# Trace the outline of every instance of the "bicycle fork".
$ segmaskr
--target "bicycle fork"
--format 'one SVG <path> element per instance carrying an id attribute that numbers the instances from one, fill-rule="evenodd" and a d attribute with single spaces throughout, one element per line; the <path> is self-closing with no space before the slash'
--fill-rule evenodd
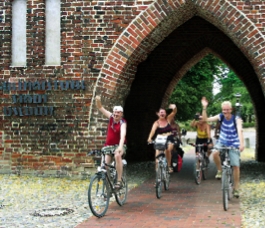
<path id="1" fill-rule="evenodd" d="M 231 184 L 232 184 L 231 181 L 231 170 L 230 170 L 231 168 L 227 166 L 223 166 L 222 169 L 223 174 L 222 177 L 222 190 L 228 190 L 232 187 Z M 224 177 L 226 178 L 223 178 Z"/>
<path id="2" fill-rule="evenodd" d="M 202 158 L 200 153 L 199 153 L 197 154 L 196 155 L 196 171 L 200 171 L 202 166 Z"/>

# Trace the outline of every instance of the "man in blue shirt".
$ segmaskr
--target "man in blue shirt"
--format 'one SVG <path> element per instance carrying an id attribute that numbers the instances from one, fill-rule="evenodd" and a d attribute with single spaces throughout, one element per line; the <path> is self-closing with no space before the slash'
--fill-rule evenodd
<path id="1" fill-rule="evenodd" d="M 208 105 L 207 99 L 204 96 L 201 101 L 203 108 L 202 114 L 203 120 L 212 122 L 213 121 L 222 120 L 220 130 L 220 134 L 216 148 L 225 146 L 230 147 L 238 148 L 240 152 L 237 150 L 231 150 L 229 153 L 230 158 L 230 162 L 233 167 L 234 185 L 234 189 L 233 193 L 235 197 L 239 198 L 239 194 L 240 170 L 240 154 L 244 149 L 244 142 L 242 124 L 242 119 L 236 115 L 236 117 L 232 115 L 232 104 L 228 101 L 224 101 L 221 106 L 223 112 L 219 114 L 212 117 L 207 118 L 207 114 L 206 109 Z M 221 179 L 222 170 L 219 152 L 216 152 L 213 156 L 217 169 L 217 173 L 216 178 Z"/>

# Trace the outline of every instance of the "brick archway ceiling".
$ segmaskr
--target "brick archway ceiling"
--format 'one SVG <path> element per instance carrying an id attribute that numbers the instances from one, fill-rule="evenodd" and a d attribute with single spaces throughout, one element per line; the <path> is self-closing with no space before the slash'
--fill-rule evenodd
<path id="1" fill-rule="evenodd" d="M 265 106 L 264 97 L 260 83 L 254 70 L 250 63 L 234 43 L 221 31 L 213 25 L 201 18 L 196 16 L 186 22 L 177 28 L 167 37 L 148 55 L 147 59 L 139 64 L 128 96 L 125 105 L 125 112 L 130 130 L 128 133 L 128 141 L 133 145 L 144 146 L 153 122 L 156 119 L 155 112 L 160 106 L 166 92 L 177 72 L 192 58 L 206 48 L 211 50 L 234 70 L 238 76 L 245 84 L 252 98 L 256 112 L 256 118 L 261 120 L 265 115 Z M 265 125 L 259 122 L 259 131 L 265 129 Z M 262 136 L 260 132 L 257 142 L 261 142 Z"/>

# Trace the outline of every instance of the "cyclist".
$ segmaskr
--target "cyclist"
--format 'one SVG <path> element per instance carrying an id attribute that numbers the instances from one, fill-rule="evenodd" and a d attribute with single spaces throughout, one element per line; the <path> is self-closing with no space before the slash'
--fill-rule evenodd
<path id="1" fill-rule="evenodd" d="M 206 121 L 203 121 L 202 116 L 200 113 L 197 113 L 194 118 L 190 125 L 191 127 L 196 128 L 197 131 L 196 144 L 206 144 L 208 145 L 204 148 L 207 152 L 207 156 L 206 160 L 208 164 L 209 162 L 209 158 L 211 154 L 211 150 L 213 146 L 213 142 L 212 142 L 210 126 Z M 196 146 L 196 153 L 198 152 L 198 148 Z"/>
<path id="2" fill-rule="evenodd" d="M 204 96 L 201 101 L 203 108 L 202 117 L 203 115 L 203 120 L 208 121 L 215 121 L 219 120 L 219 121 L 223 118 L 220 129 L 220 135 L 217 143 L 216 148 L 220 147 L 224 147 L 226 146 L 238 148 L 240 152 L 237 150 L 230 150 L 229 153 L 230 158 L 230 162 L 233 167 L 234 187 L 233 193 L 234 197 L 239 197 L 239 191 L 240 169 L 240 154 L 244 149 L 244 142 L 242 124 L 242 119 L 238 116 L 234 117 L 232 114 L 232 105 L 230 101 L 224 101 L 221 105 L 222 113 L 212 117 L 208 118 L 207 117 L 206 109 L 208 105 L 207 99 Z M 219 179 L 221 178 L 221 163 L 220 159 L 219 152 L 214 154 L 214 160 L 217 167 L 217 173 L 216 178 Z"/>
<path id="3" fill-rule="evenodd" d="M 171 126 L 172 130 L 172 134 L 174 138 L 176 148 L 180 146 L 181 143 L 182 145 L 181 138 L 181 134 L 179 125 L 175 122 L 174 118 L 173 117 L 169 123 Z"/>
<path id="4" fill-rule="evenodd" d="M 166 110 L 162 108 L 161 107 L 158 113 L 157 112 L 158 117 L 158 121 L 157 119 L 153 124 L 152 128 L 147 141 L 150 143 L 152 142 L 152 139 L 155 134 L 160 135 L 167 136 L 167 148 L 165 151 L 166 158 L 169 166 L 169 172 L 172 173 L 173 171 L 173 167 L 169 164 L 171 164 L 171 151 L 173 150 L 174 146 L 174 138 L 172 134 L 172 129 L 170 123 L 172 119 L 173 119 L 177 112 L 177 108 L 175 104 L 170 104 L 169 107 L 173 111 L 168 115 L 167 116 Z M 158 149 L 156 150 L 156 157 L 159 153 Z M 157 166 L 157 162 L 156 160 L 156 164 Z"/>
<path id="5" fill-rule="evenodd" d="M 125 156 L 126 152 L 126 130 L 127 126 L 126 121 L 123 117 L 123 108 L 120 106 L 114 106 L 113 111 L 113 113 L 112 113 L 108 111 L 102 106 L 101 102 L 101 98 L 100 96 L 96 96 L 96 105 L 100 112 L 108 118 L 109 120 L 107 131 L 106 141 L 103 148 L 101 149 L 106 151 L 105 162 L 108 164 L 110 164 L 113 156 L 112 151 L 114 151 L 114 156 L 116 163 L 117 177 L 117 181 L 114 187 L 118 189 L 122 187 L 122 182 L 121 180 L 123 168 L 122 157 Z"/>

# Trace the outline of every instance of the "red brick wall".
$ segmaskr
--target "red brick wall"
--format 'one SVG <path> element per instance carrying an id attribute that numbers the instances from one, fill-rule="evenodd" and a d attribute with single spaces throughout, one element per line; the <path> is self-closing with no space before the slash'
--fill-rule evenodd
<path id="1" fill-rule="evenodd" d="M 182 0 L 158 1 L 133 1 L 129 0 L 119 1 L 77 1 L 61 0 L 61 66 L 45 66 L 45 1 L 27 1 L 27 67 L 11 67 L 12 7 L 12 1 L 0 1 L 0 43 L 0 72 L 1 82 L 7 81 L 18 82 L 18 80 L 32 81 L 39 80 L 70 80 L 85 81 L 85 90 L 52 90 L 47 92 L 41 91 L 27 91 L 23 94 L 47 94 L 48 98 L 47 106 L 53 106 L 55 110 L 53 116 L 21 117 L 14 116 L 8 117 L 3 115 L 3 106 L 14 106 L 10 96 L 21 92 L 5 92 L 1 89 L 0 129 L 3 133 L 3 140 L 0 144 L 1 167 L 6 166 L 8 159 L 11 168 L 21 165 L 26 169 L 58 169 L 62 166 L 69 164 L 76 166 L 87 161 L 86 152 L 92 149 L 101 147 L 104 142 L 106 121 L 93 107 L 93 94 L 101 94 L 105 106 L 109 108 L 118 103 L 124 105 L 140 63 L 145 62 L 158 45 L 175 30 L 195 16 L 199 16 L 212 24 L 232 40 L 254 69 L 256 80 L 260 81 L 260 88 L 264 91 L 263 81 L 264 73 L 264 20 L 265 1 L 258 1 L 236 0 L 232 1 L 214 0 L 208 0 L 186 1 Z M 175 85 L 188 69 L 204 56 L 205 52 L 197 52 L 197 57 L 187 56 L 187 60 L 183 61 L 174 76 L 170 76 L 162 81 L 164 89 L 160 91 L 159 96 L 163 98 L 157 103 L 153 101 L 151 95 L 147 100 L 152 105 L 151 110 L 162 103 L 165 103 Z M 140 81 L 138 89 L 149 91 L 152 95 L 153 88 Z M 256 106 L 263 103 L 263 99 L 253 91 L 252 95 Z M 205 53 L 213 52 L 219 54 L 213 48 L 222 52 L 222 47 L 215 45 Z M 240 64 L 229 60 L 228 64 L 235 68 Z M 257 109 L 258 117 L 263 115 L 263 110 Z M 149 126 L 145 126 L 145 132 L 149 131 Z M 159 75 L 167 75 L 162 70 Z M 246 83 L 250 79 L 242 78 Z M 229 57 L 222 59 L 227 62 Z M 137 101 L 143 99 L 138 97 Z M 131 111 L 129 106 L 127 110 Z"/>

